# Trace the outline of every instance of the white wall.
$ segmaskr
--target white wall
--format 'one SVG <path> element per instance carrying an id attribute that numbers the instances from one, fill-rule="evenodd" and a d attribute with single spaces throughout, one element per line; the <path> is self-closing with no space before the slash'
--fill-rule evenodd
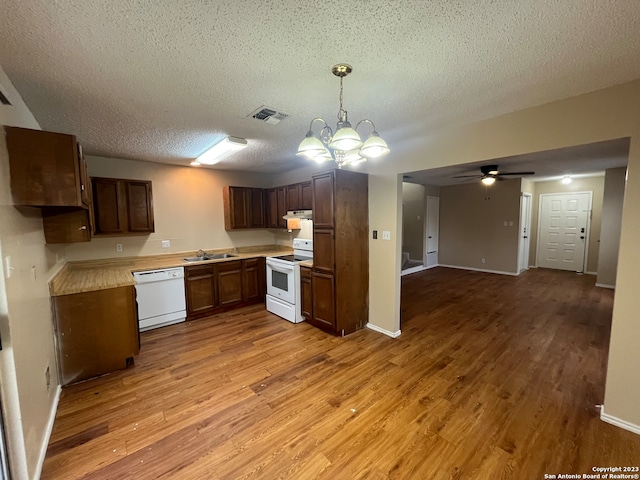
<path id="1" fill-rule="evenodd" d="M 403 201 L 402 220 L 403 224 L 402 247 L 402 251 L 409 253 L 409 258 L 423 263 L 425 254 L 424 237 L 426 209 L 425 186 L 404 182 L 402 183 Z"/>
<path id="2" fill-rule="evenodd" d="M 59 391 L 48 285 L 48 280 L 61 267 L 64 257 L 62 248 L 49 248 L 45 246 L 40 211 L 34 208 L 15 208 L 11 200 L 9 162 L 3 130 L 0 142 L 0 253 L 3 259 L 11 257 L 11 267 L 9 271 L 3 266 L 0 270 L 5 274 L 0 284 L 0 331 L 3 347 L 0 357 L 0 383 L 10 461 L 13 477 L 17 479 L 36 478 L 47 447 L 48 435 Z M 5 88 L 12 106 L 0 106 L 0 124 L 38 129 L 39 126 L 4 72 L 0 68 L 0 82 Z M 44 370 L 50 367 L 51 387 L 47 389 Z"/>
<path id="3" fill-rule="evenodd" d="M 622 218 L 623 204 L 626 176 L 626 167 L 611 169 L 606 171 L 604 187 L 604 197 L 603 201 L 597 279 L 597 285 L 605 287 L 614 287 L 616 279 Z"/>

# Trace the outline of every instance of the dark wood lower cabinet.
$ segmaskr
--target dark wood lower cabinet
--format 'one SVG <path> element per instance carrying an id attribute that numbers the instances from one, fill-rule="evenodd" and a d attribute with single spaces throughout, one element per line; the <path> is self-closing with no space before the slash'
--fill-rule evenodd
<path id="1" fill-rule="evenodd" d="M 336 320 L 335 291 L 335 279 L 334 275 L 315 272 L 312 272 L 312 317 L 308 322 L 317 327 L 331 332 L 335 332 Z"/>
<path id="2" fill-rule="evenodd" d="M 266 292 L 265 267 L 265 260 L 263 256 L 250 259 L 237 260 L 190 266 L 185 267 L 185 285 L 187 309 L 187 318 L 191 319 L 214 314 L 223 311 L 255 303 L 263 302 Z"/>
<path id="3" fill-rule="evenodd" d="M 264 301 L 266 290 L 266 283 L 265 260 L 262 256 L 258 258 L 248 259 L 242 261 L 243 266 L 242 267 L 243 281 L 242 290 L 244 302 L 260 302 Z"/>
<path id="4" fill-rule="evenodd" d="M 62 385 L 67 385 L 125 368 L 139 351 L 139 336 L 134 286 L 121 287 L 52 297 L 59 369 L 61 376 L 60 381 Z"/>
<path id="5" fill-rule="evenodd" d="M 300 270 L 301 292 L 301 314 L 307 321 L 313 318 L 313 303 L 312 280 L 311 268 L 301 266 Z"/>
<path id="6" fill-rule="evenodd" d="M 228 307 L 242 302 L 242 261 L 232 261 L 230 262 L 221 263 L 216 266 L 217 271 L 216 280 L 219 303 L 220 307 Z"/>
<path id="7" fill-rule="evenodd" d="M 205 313 L 217 307 L 215 281 L 215 270 L 213 264 L 185 267 L 185 283 L 187 310 L 188 317 L 202 313 Z"/>

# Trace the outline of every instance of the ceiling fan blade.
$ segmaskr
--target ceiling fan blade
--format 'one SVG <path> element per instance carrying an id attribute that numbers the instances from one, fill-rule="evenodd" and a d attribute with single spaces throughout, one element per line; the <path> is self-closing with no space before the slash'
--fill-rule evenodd
<path id="1" fill-rule="evenodd" d="M 484 175 L 458 175 L 460 176 L 455 176 L 451 178 L 480 178 Z"/>
<path id="2" fill-rule="evenodd" d="M 536 172 L 514 172 L 502 173 L 498 173 L 497 176 L 506 176 L 525 175 L 534 175 L 535 173 Z"/>

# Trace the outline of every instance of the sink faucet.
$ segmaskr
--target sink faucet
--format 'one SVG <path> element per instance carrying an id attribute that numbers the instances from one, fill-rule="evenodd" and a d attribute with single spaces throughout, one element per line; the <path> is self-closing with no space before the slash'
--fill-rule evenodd
<path id="1" fill-rule="evenodd" d="M 200 248 L 197 252 L 197 256 L 201 257 L 205 256 L 205 252 L 201 249 Z"/>

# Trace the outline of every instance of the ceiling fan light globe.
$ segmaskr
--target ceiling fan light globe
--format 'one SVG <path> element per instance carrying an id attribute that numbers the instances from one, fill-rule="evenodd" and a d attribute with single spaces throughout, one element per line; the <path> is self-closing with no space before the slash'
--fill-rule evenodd
<path id="1" fill-rule="evenodd" d="M 489 186 L 494 184 L 496 180 L 496 178 L 492 176 L 486 176 L 482 178 L 481 181 L 484 185 Z"/>
<path id="2" fill-rule="evenodd" d="M 333 137 L 329 145 L 332 149 L 337 150 L 348 151 L 359 148 L 363 145 L 361 138 L 355 130 L 349 126 L 345 126 L 338 130 Z"/>
<path id="3" fill-rule="evenodd" d="M 388 154 L 390 150 L 387 144 L 377 133 L 378 132 L 373 132 L 369 137 L 364 143 L 360 150 L 360 155 L 367 158 L 378 158 Z"/>

